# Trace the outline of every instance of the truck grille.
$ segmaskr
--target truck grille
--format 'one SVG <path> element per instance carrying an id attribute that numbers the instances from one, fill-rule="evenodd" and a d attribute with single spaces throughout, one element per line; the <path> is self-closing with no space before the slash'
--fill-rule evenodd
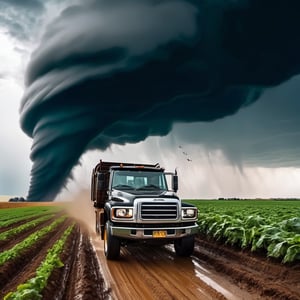
<path id="1" fill-rule="evenodd" d="M 168 220 L 177 219 L 178 213 L 178 207 L 176 203 L 170 203 L 160 202 L 150 203 L 146 202 L 148 203 L 142 203 L 141 206 L 141 218 L 145 220 L 161 220 L 166 219 Z"/>

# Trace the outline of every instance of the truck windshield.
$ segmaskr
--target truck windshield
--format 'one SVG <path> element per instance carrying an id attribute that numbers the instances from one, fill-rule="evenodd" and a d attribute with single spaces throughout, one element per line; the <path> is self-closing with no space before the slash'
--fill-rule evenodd
<path id="1" fill-rule="evenodd" d="M 128 189 L 143 190 L 168 190 L 166 180 L 164 173 L 160 172 L 142 171 L 129 171 L 115 171 L 113 177 L 112 184 L 112 188 L 117 189 L 124 190 Z"/>

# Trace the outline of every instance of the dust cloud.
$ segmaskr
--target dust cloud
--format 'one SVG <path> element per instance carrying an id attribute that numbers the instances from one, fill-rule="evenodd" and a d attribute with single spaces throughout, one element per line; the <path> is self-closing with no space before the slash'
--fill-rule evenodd
<path id="1" fill-rule="evenodd" d="M 95 226 L 95 215 L 94 210 L 93 203 L 90 199 L 90 194 L 89 190 L 82 190 L 78 192 L 78 193 L 71 196 L 67 196 L 61 200 L 67 203 L 66 204 L 66 209 L 69 215 L 85 225 L 89 230 L 94 230 Z"/>

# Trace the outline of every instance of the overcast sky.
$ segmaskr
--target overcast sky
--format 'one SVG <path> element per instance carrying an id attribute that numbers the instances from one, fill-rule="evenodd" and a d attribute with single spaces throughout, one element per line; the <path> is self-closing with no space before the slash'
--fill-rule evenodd
<path id="1" fill-rule="evenodd" d="M 223 58 L 231 58 L 227 53 L 216 50 L 210 36 L 218 35 L 218 30 L 214 27 L 201 35 L 206 43 L 202 54 L 194 53 L 193 48 L 200 47 L 196 42 L 200 8 L 193 5 L 194 1 L 168 1 L 166 5 L 152 5 L 155 1 L 127 1 L 100 1 L 97 5 L 92 1 L 54 1 L 0 1 L 0 135 L 1 139 L 0 156 L 0 195 L 27 196 L 31 184 L 31 196 L 40 195 L 44 192 L 49 197 L 61 190 L 61 183 L 67 185 L 69 192 L 64 189 L 58 198 L 81 189 L 89 188 L 91 170 L 100 158 L 115 161 L 159 163 L 169 170 L 177 168 L 180 178 L 180 195 L 185 198 L 252 197 L 300 197 L 299 120 L 300 78 L 296 67 L 284 69 L 278 62 L 277 69 L 283 70 L 278 77 L 276 68 L 266 73 L 270 65 L 266 52 L 259 63 L 263 68 L 253 68 L 251 75 L 238 68 L 235 62 L 227 66 L 221 64 Z M 236 48 L 230 44 L 229 50 L 248 52 L 240 62 L 247 69 L 247 61 L 254 58 L 249 54 L 257 51 L 255 44 L 253 50 Z M 54 182 L 65 168 L 73 170 L 74 179 L 65 180 L 68 174 Z M 188 62 L 177 58 L 177 49 L 184 55 L 192 57 Z M 219 55 L 220 69 L 210 56 L 212 52 Z M 129 86 L 129 80 L 140 78 L 139 86 Z M 291 63 L 282 58 L 286 65 L 297 66 L 299 59 Z M 159 67 L 150 67 L 154 57 L 158 60 Z M 48 181 L 52 184 L 52 193 L 45 191 Z M 208 10 L 218 20 L 220 11 Z M 62 154 L 70 156 L 70 161 L 61 160 Z M 173 20 L 165 27 L 165 19 L 171 16 Z M 105 120 L 101 123 L 95 118 L 105 115 Z M 72 96 L 76 101 L 68 102 L 63 99 Z M 80 97 L 90 90 L 92 96 Z M 174 82 L 183 82 L 182 86 L 174 86 Z M 156 85 L 148 84 L 158 77 Z M 250 47 L 252 43 L 245 41 L 244 46 Z M 94 81 L 101 91 L 95 91 Z M 206 65 L 216 72 L 207 71 Z M 82 164 L 76 166 L 78 158 Z M 161 69 L 163 76 L 156 73 Z M 172 67 L 178 64 L 180 69 Z M 91 131 L 96 126 L 98 131 Z"/>

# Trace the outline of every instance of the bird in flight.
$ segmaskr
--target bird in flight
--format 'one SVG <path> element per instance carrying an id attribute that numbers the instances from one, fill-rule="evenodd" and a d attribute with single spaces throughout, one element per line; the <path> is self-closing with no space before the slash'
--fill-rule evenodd
<path id="1" fill-rule="evenodd" d="M 181 144 L 180 146 L 179 144 L 178 148 L 181 149 L 182 149 L 182 153 L 183 155 L 188 156 L 188 153 L 184 151 L 183 150 L 184 150 Z M 190 162 L 193 160 L 187 157 L 187 161 Z"/>

